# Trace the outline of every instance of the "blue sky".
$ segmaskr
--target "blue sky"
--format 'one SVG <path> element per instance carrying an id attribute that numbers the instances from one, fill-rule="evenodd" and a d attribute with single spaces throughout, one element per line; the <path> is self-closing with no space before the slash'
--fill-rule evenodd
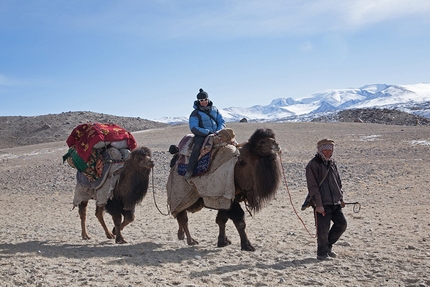
<path id="1" fill-rule="evenodd" d="M 32 116 L 73 111 L 90 111 L 115 115 L 155 119 L 168 116 L 189 116 L 199 88 L 205 88 L 214 104 L 219 108 L 267 105 L 275 98 L 302 98 L 327 89 L 357 88 L 369 84 L 381 83 L 401 85 L 430 82 L 430 0 L 318 0 L 298 0 L 176 1 L 160 0 L 86 1 L 0 0 L 0 116 Z"/>

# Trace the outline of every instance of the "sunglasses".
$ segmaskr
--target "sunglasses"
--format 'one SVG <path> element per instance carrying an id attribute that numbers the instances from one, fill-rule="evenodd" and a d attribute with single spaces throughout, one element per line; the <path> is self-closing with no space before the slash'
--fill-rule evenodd
<path id="1" fill-rule="evenodd" d="M 205 99 L 199 99 L 200 102 L 203 102 L 209 100 L 207 98 Z"/>

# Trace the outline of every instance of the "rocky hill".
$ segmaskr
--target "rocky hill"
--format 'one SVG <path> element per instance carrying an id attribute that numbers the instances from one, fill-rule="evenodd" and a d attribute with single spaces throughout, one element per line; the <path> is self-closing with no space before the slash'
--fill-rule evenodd
<path id="1" fill-rule="evenodd" d="M 66 112 L 59 114 L 52 114 L 37 116 L 0 116 L 0 149 L 3 148 L 59 141 L 65 141 L 71 132 L 77 125 L 88 122 L 113 123 L 118 125 L 130 131 L 130 132 L 164 127 L 168 124 L 132 117 L 123 117 L 85 111 L 77 112 Z"/>
<path id="2" fill-rule="evenodd" d="M 397 110 L 387 109 L 370 108 L 366 109 L 358 109 L 344 110 L 332 115 L 319 117 L 311 121 L 320 122 L 355 122 L 372 123 L 394 125 L 409 125 L 407 126 L 423 125 L 427 126 L 430 125 L 430 119 L 412 114 L 404 112 Z"/>

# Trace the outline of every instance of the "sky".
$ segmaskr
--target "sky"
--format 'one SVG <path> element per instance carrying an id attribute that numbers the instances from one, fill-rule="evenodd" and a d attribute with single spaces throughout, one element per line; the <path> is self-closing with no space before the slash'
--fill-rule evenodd
<path id="1" fill-rule="evenodd" d="M 379 83 L 400 85 L 430 82 L 430 0 L 265 0 L 207 1 L 199 0 L 124 0 L 120 1 L 98 0 L 87 1 L 77 0 L 0 0 L 0 116 L 33 116 L 75 111 L 89 111 L 121 116 L 136 117 L 152 120 L 167 117 L 189 116 L 199 88 L 203 88 L 218 109 L 267 105 L 276 98 L 303 98 L 315 93 L 331 89 L 358 88 L 366 85 Z"/>

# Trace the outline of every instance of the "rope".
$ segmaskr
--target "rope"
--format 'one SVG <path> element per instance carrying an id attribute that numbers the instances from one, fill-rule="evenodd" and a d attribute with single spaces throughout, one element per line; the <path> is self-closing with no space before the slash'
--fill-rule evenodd
<path id="1" fill-rule="evenodd" d="M 246 200 L 245 199 L 244 204 L 246 209 L 250 216 L 253 217 L 253 215 L 250 209 L 249 210 L 249 205 L 248 205 Z"/>
<path id="2" fill-rule="evenodd" d="M 164 215 L 165 216 L 169 216 L 170 214 L 169 210 L 167 213 L 163 213 L 158 206 L 156 201 L 155 194 L 154 177 L 154 168 L 152 168 L 152 183 L 153 199 L 154 203 L 156 207 L 160 214 Z"/>
<path id="3" fill-rule="evenodd" d="M 282 173 L 284 180 L 285 184 L 289 197 L 291 205 L 297 217 L 298 217 L 305 229 L 311 237 L 315 238 L 316 236 L 317 235 L 312 235 L 309 231 L 301 217 L 298 215 L 297 211 L 294 206 L 292 199 L 291 194 L 289 190 L 285 174 L 285 171 L 283 166 L 282 161 L 281 153 L 279 153 L 279 156 L 281 161 Z"/>
<path id="4" fill-rule="evenodd" d="M 358 202 L 353 202 L 349 203 L 345 203 L 345 205 L 353 205 L 353 209 L 354 213 L 358 213 L 361 209 L 361 204 Z"/>

